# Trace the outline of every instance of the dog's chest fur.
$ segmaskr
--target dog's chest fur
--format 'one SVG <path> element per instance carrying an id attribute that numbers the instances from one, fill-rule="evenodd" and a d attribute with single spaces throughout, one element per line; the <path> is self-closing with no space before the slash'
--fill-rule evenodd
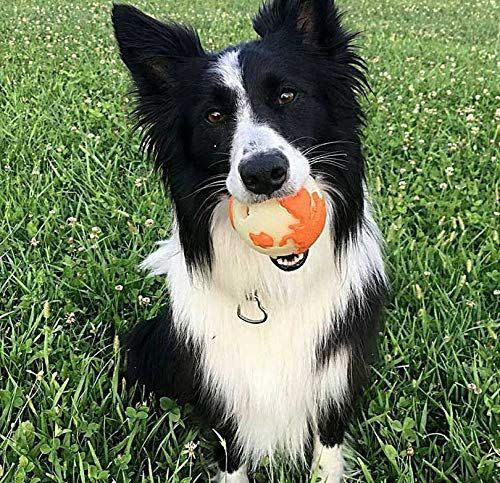
<path id="1" fill-rule="evenodd" d="M 168 273 L 174 322 L 178 331 L 200 348 L 199 373 L 208 396 L 219 404 L 226 417 L 233 419 L 240 449 L 247 458 L 254 461 L 278 451 L 297 457 L 302 456 L 309 437 L 323 411 L 333 404 L 342 403 L 348 385 L 349 349 L 343 345 L 325 362 L 318 362 L 317 353 L 326 337 L 340 324 L 349 299 L 361 289 L 363 282 L 381 260 L 377 240 L 366 231 L 361 233 L 356 245 L 348 248 L 340 268 L 333 255 L 329 231 L 325 230 L 310 252 L 307 263 L 296 272 L 289 273 L 278 270 L 267 257 L 250 250 L 231 229 L 227 219 L 226 205 L 223 201 L 214 212 L 212 227 L 214 263 L 210 281 L 203 282 L 189 276 L 178 239 L 176 235 L 148 258 L 143 265 L 154 273 Z M 246 295 L 256 291 L 268 314 L 268 320 L 262 325 L 251 325 L 240 320 L 236 314 L 238 303 L 245 310 L 252 310 L 251 304 L 244 303 Z"/>

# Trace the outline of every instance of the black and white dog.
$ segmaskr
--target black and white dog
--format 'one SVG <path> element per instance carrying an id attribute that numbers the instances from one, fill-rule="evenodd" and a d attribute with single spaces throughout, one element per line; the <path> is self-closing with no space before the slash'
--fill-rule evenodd
<path id="1" fill-rule="evenodd" d="M 386 285 L 379 232 L 373 219 L 365 185 L 365 168 L 360 142 L 363 117 L 357 97 L 365 88 L 364 65 L 352 44 L 355 35 L 343 29 L 339 12 L 331 0 L 275 0 L 264 4 L 252 22 L 259 38 L 215 53 L 205 51 L 193 29 L 174 23 L 162 23 L 127 5 L 114 5 L 113 22 L 122 58 L 130 71 L 137 89 L 137 116 L 143 135 L 143 146 L 161 171 L 175 208 L 172 235 L 141 265 L 153 274 L 167 274 L 170 286 L 169 305 L 165 313 L 153 320 L 139 324 L 127 338 L 128 379 L 157 394 L 195 403 L 225 440 L 228 449 L 221 453 L 219 479 L 229 482 L 248 482 L 247 468 L 256 465 L 263 456 L 285 455 L 295 463 L 306 462 L 327 482 L 340 482 L 343 472 L 342 446 L 346 422 L 354 399 L 366 381 L 368 362 L 374 351 Z M 297 192 L 311 174 L 321 186 L 328 198 L 327 228 L 306 255 L 272 259 L 249 248 L 231 228 L 226 211 L 229 194 L 248 204 Z M 268 316 L 267 321 L 258 325 L 244 322 L 237 314 L 238 307 L 251 315 L 257 303 Z"/>

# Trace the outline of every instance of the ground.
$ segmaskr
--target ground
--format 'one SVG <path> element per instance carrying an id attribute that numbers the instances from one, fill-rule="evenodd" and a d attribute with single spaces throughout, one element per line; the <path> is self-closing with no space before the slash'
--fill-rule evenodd
<path id="1" fill-rule="evenodd" d="M 117 336 L 137 321 L 156 313 L 164 300 L 165 281 L 146 277 L 135 267 L 169 231 L 169 206 L 148 162 L 138 155 L 139 136 L 131 134 L 129 79 L 119 59 L 110 24 L 110 1 L 8 0 L 0 5 L 0 351 L 0 482 L 76 481 L 159 482 L 206 481 L 213 465 L 211 437 L 186 420 L 190 410 L 165 399 L 155 411 L 150 401 L 132 406 L 120 379 L 122 360 Z M 499 458 L 498 333 L 498 190 L 499 84 L 495 76 L 499 10 L 494 0 L 466 2 L 459 0 L 342 0 L 347 23 L 363 32 L 358 42 L 367 61 L 372 91 L 363 102 L 369 117 L 364 141 L 376 214 L 385 237 L 392 292 L 372 382 L 350 427 L 349 481 L 383 482 L 494 481 L 498 476 Z M 258 1 L 192 0 L 133 2 L 156 16 L 191 22 L 199 28 L 206 48 L 213 49 L 254 36 L 248 20 Z M 256 481 L 297 481 L 286 468 L 263 466 L 256 475 Z"/>

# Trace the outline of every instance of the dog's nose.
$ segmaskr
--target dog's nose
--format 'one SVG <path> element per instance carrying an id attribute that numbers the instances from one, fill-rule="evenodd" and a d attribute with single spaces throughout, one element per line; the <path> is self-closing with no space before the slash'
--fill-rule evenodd
<path id="1" fill-rule="evenodd" d="M 239 172 L 242 180 L 247 189 L 256 194 L 266 194 L 268 195 L 281 188 L 287 178 L 289 165 L 288 160 L 284 154 L 276 149 L 270 151 L 254 153 L 241 161 L 239 168 Z"/>

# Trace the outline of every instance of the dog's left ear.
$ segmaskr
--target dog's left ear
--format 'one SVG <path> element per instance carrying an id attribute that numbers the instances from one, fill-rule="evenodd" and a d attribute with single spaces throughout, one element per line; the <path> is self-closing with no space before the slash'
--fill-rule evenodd
<path id="1" fill-rule="evenodd" d="M 342 31 L 340 20 L 340 15 L 333 0 L 268 0 L 260 9 L 253 21 L 254 30 L 263 38 L 271 34 L 285 31 L 300 36 L 303 42 L 320 47 L 329 48 L 335 45 L 336 38 Z"/>

